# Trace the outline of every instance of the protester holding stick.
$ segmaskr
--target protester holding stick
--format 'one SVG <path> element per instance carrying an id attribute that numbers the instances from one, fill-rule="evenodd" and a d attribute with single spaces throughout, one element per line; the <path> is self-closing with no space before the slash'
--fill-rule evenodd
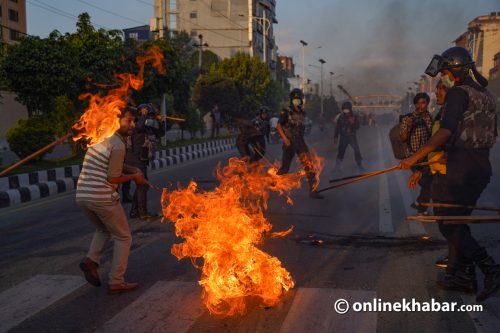
<path id="1" fill-rule="evenodd" d="M 120 197 L 116 190 L 118 184 L 133 180 L 138 185 L 146 184 L 143 173 L 137 168 L 124 165 L 125 151 L 125 137 L 130 135 L 135 126 L 133 114 L 128 110 L 124 110 L 119 120 L 120 128 L 110 137 L 105 139 L 101 142 L 90 147 L 85 156 L 82 169 L 77 183 L 76 200 L 78 205 L 96 228 L 87 256 L 79 265 L 89 283 L 95 286 L 101 286 L 101 281 L 97 270 L 105 245 L 109 239 L 113 237 L 114 243 L 113 257 L 109 277 L 108 293 L 113 294 L 131 291 L 137 289 L 139 284 L 124 282 L 124 276 L 127 266 L 132 237 L 124 210 L 120 203 Z"/>

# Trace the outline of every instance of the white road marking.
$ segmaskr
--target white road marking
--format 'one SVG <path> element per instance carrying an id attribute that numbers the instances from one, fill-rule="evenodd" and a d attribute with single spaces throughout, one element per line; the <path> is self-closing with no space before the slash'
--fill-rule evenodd
<path id="1" fill-rule="evenodd" d="M 377 294 L 373 291 L 353 290 L 310 288 L 299 288 L 296 294 L 289 312 L 279 332 L 282 333 L 305 333 L 358 332 L 375 332 L 377 327 L 377 312 L 352 312 L 352 306 L 354 302 L 373 302 Z M 342 315 L 337 313 L 334 308 L 335 302 L 340 299 L 344 299 L 350 303 L 350 308 L 348 312 Z"/>
<path id="2" fill-rule="evenodd" d="M 0 332 L 5 332 L 12 328 L 71 293 L 86 283 L 82 277 L 77 276 L 55 275 L 37 275 L 32 278 L 23 282 L 16 286 L 0 293 Z"/>
<path id="3" fill-rule="evenodd" d="M 205 307 L 202 303 L 201 298 L 201 289 L 197 283 L 174 281 L 159 281 L 152 286 L 142 295 L 100 328 L 98 332 L 103 332 L 110 333 L 115 332 L 119 333 L 130 332 L 172 332 L 179 333 L 186 332 L 196 320 L 205 311 Z"/>
<path id="4" fill-rule="evenodd" d="M 392 221 L 392 214 L 390 198 L 389 193 L 389 188 L 387 174 L 382 174 L 379 178 L 379 231 L 381 234 L 390 233 L 394 232 Z M 381 135 L 379 130 L 378 139 L 378 147 L 379 169 L 385 168 L 383 158 L 383 151 Z"/>
<path id="5" fill-rule="evenodd" d="M 395 171 L 396 175 L 397 183 L 399 187 L 402 197 L 404 208 L 405 216 L 416 215 L 412 213 L 414 212 L 409 211 L 410 206 L 416 199 L 416 195 L 412 192 L 415 192 L 405 186 L 405 182 L 403 177 L 404 175 L 404 171 Z M 423 236 L 426 232 L 422 222 L 414 221 L 405 221 L 408 225 L 411 233 L 416 236 Z M 408 171 L 405 173 L 409 175 Z"/>
<path id="6" fill-rule="evenodd" d="M 481 304 L 483 307 L 483 311 L 473 312 L 469 312 L 469 316 L 470 316 L 475 326 L 478 333 L 495 333 L 499 332 L 500 314 L 500 297 L 491 297 L 485 301 L 480 303 L 476 303 L 475 296 L 461 295 L 464 304 L 470 305 L 477 304 Z"/>

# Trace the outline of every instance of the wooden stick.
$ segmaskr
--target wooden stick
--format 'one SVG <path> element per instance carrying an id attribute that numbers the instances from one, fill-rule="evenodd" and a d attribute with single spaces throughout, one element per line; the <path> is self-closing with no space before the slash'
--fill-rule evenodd
<path id="1" fill-rule="evenodd" d="M 323 189 L 317 191 L 318 193 L 325 192 L 325 191 L 337 188 L 357 182 L 366 179 L 389 172 L 400 169 L 400 165 L 396 166 L 395 166 L 381 170 L 366 174 L 345 182 L 327 187 Z"/>
<path id="2" fill-rule="evenodd" d="M 61 137 L 48 145 L 42 148 L 26 157 L 21 160 L 16 162 L 10 166 L 0 172 L 0 177 L 2 177 L 9 173 L 13 170 L 29 161 L 38 156 L 46 152 L 56 146 L 62 143 L 72 136 L 72 135 L 73 134 L 69 133 L 62 137 Z"/>
<path id="3" fill-rule="evenodd" d="M 487 211 L 491 211 L 500 212 L 500 208 L 490 207 L 477 206 L 463 205 L 455 204 L 435 203 L 418 203 L 418 205 L 425 207 L 447 208 L 459 208 L 470 209 Z"/>
<path id="4" fill-rule="evenodd" d="M 500 217 L 494 216 L 408 216 L 404 219 L 412 221 L 418 221 L 426 223 L 434 223 L 441 222 L 447 224 L 457 224 L 480 223 L 500 223 Z"/>
<path id="5" fill-rule="evenodd" d="M 333 183 L 346 180 L 352 179 L 372 174 L 377 172 L 379 171 L 370 171 L 372 172 L 368 172 L 361 174 L 351 176 L 340 178 L 330 180 L 329 183 Z M 425 166 L 432 165 L 432 164 L 444 162 L 444 160 L 437 160 L 439 161 L 425 162 L 416 164 L 413 166 Z"/>
<path id="6" fill-rule="evenodd" d="M 402 168 L 398 165 L 392 167 L 381 170 L 376 171 L 369 173 L 363 174 L 358 177 L 356 177 L 349 181 L 339 184 L 327 187 L 323 189 L 316 191 L 319 193 L 347 185 L 363 180 L 369 178 L 386 173 L 396 170 L 400 170 Z M 414 166 L 425 166 L 441 162 L 443 161 L 441 160 L 437 161 L 427 162 L 415 164 Z"/>

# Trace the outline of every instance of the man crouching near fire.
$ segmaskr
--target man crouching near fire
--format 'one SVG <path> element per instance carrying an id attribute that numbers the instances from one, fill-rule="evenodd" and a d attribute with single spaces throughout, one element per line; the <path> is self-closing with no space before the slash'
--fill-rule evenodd
<path id="1" fill-rule="evenodd" d="M 126 149 L 126 137 L 130 135 L 135 126 L 133 114 L 126 108 L 120 116 L 120 128 L 110 137 L 90 147 L 85 156 L 82 169 L 77 183 L 76 202 L 96 228 L 87 256 L 80 264 L 80 269 L 84 272 L 85 278 L 89 283 L 97 287 L 102 285 L 97 269 L 105 245 L 112 237 L 114 241 L 113 255 L 108 284 L 108 294 L 116 294 L 134 290 L 139 287 L 138 283 L 129 283 L 124 281 L 124 274 L 126 270 L 132 238 L 127 219 L 124 211 L 120 203 L 120 197 L 116 190 L 119 184 L 132 180 L 138 185 L 145 184 L 144 174 L 138 169 L 124 164 Z"/>

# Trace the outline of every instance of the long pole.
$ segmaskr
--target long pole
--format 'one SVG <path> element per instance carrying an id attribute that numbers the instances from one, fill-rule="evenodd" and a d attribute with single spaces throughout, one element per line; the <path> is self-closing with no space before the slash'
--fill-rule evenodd
<path id="1" fill-rule="evenodd" d="M 262 19 L 263 25 L 263 60 L 267 65 L 267 26 L 266 15 L 267 13 L 265 9 L 263 12 L 263 21 Z"/>
<path id="2" fill-rule="evenodd" d="M 320 116 L 323 116 L 324 114 L 324 93 L 323 88 L 324 84 L 323 75 L 323 62 L 321 62 L 321 96 L 320 100 L 321 102 L 321 109 Z"/>
<path id="3" fill-rule="evenodd" d="M 13 170 L 29 161 L 38 156 L 46 152 L 56 146 L 62 143 L 72 136 L 72 135 L 73 134 L 69 133 L 62 137 L 61 137 L 48 145 L 31 154 L 30 155 L 15 163 L 0 172 L 0 177 L 4 176 Z"/>
<path id="4" fill-rule="evenodd" d="M 198 47 L 199 49 L 198 66 L 200 72 L 201 74 L 202 68 L 202 63 L 203 45 L 203 35 L 200 34 L 199 37 L 199 43 Z"/>
<path id="5" fill-rule="evenodd" d="M 302 69 L 302 78 L 301 76 L 302 83 L 301 88 L 305 94 L 305 46 L 302 42 L 302 51 L 301 55 Z"/>

